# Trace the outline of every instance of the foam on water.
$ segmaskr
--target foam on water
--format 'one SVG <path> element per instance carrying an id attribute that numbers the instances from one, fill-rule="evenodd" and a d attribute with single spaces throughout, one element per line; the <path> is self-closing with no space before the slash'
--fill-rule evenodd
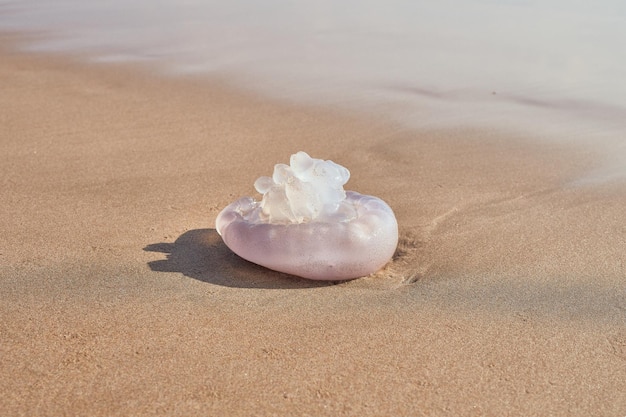
<path id="1" fill-rule="evenodd" d="M 422 0 L 391 0 L 386 2 L 315 0 L 296 2 L 284 0 L 236 0 L 225 2 L 202 0 L 123 1 L 47 0 L 0 1 L 0 30 L 25 30 L 46 34 L 28 47 L 34 50 L 77 51 L 100 61 L 124 60 L 149 61 L 166 72 L 228 76 L 234 82 L 280 98 L 385 112 L 385 117 L 395 118 L 415 128 L 457 124 L 513 128 L 574 142 L 591 143 L 611 157 L 615 172 L 626 174 L 626 153 L 623 146 L 626 129 L 626 55 L 622 52 L 626 33 L 626 3 L 619 0 L 591 2 L 561 0 L 543 1 L 444 0 L 437 2 Z"/>

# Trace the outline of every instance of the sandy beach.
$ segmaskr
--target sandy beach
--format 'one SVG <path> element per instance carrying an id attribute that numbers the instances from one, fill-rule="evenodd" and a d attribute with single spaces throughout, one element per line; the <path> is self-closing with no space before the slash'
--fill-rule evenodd
<path id="1" fill-rule="evenodd" d="M 0 416 L 264 415 L 335 416 L 540 416 L 625 416 L 626 404 L 626 183 L 612 182 L 582 186 L 575 181 L 600 161 L 592 149 L 541 140 L 531 134 L 460 126 L 428 131 L 410 130 L 380 116 L 285 104 L 232 88 L 226 80 L 163 77 L 139 67 L 81 64 L 70 57 L 15 53 L 12 38 L 5 35 L 0 50 L 0 198 Z M 218 211 L 237 198 L 254 194 L 253 181 L 299 150 L 346 165 L 353 175 L 345 188 L 381 197 L 394 209 L 400 228 L 400 243 L 394 260 L 377 274 L 347 282 L 320 283 L 280 274 L 246 262 L 228 250 L 213 227 Z"/>

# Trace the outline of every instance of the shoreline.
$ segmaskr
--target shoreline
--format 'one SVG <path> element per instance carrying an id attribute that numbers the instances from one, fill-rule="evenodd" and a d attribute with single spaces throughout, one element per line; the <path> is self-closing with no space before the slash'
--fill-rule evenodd
<path id="1" fill-rule="evenodd" d="M 1 414 L 180 415 L 230 414 L 425 415 L 618 415 L 626 413 L 626 290 L 625 186 L 619 182 L 584 188 L 567 185 L 594 162 L 584 149 L 537 143 L 494 130 L 455 128 L 412 131 L 389 122 L 321 108 L 289 105 L 196 79 L 170 79 L 144 73 L 141 66 L 81 64 L 60 56 L 14 52 L 4 37 L 0 63 L 2 126 L 0 133 L 3 211 L 0 215 L 0 292 L 4 300 L 0 309 L 0 366 Z M 216 213 L 236 198 L 253 193 L 253 181 L 299 150 L 343 164 L 353 173 L 346 188 L 383 198 L 394 210 L 400 226 L 400 247 L 392 263 L 372 276 L 333 285 L 294 278 L 247 263 L 229 252 L 213 229 Z"/>

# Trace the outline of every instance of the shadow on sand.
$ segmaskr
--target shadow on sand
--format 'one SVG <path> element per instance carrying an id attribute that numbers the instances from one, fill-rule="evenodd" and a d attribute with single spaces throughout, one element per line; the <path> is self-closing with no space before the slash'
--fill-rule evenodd
<path id="1" fill-rule="evenodd" d="M 247 261 L 234 254 L 223 242 L 218 233 L 213 229 L 194 229 L 186 232 L 177 238 L 174 243 L 156 243 L 147 245 L 144 250 L 150 252 L 157 252 L 166 254 L 166 259 L 147 262 L 153 272 L 177 272 L 194 279 L 213 284 L 231 287 L 246 288 L 294 289 L 322 287 L 337 284 L 333 281 L 329 282 L 308 280 L 270 270 Z"/>

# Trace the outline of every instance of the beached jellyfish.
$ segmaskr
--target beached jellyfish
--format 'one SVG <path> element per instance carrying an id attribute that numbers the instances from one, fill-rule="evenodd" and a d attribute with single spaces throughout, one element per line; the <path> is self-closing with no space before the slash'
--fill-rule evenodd
<path id="1" fill-rule="evenodd" d="M 382 268 L 393 257 L 398 241 L 398 226 L 392 209 L 381 199 L 351 191 L 344 191 L 343 186 L 349 179 L 350 173 L 346 168 L 331 161 L 311 158 L 306 152 L 299 152 L 291 156 L 290 165 L 276 164 L 272 177 L 260 177 L 254 184 L 257 191 L 263 195 L 261 201 L 256 201 L 251 197 L 244 197 L 234 202 L 222 210 L 216 220 L 216 229 L 228 247 L 242 258 L 270 269 L 306 278 L 320 280 L 344 280 L 365 276 Z"/>

